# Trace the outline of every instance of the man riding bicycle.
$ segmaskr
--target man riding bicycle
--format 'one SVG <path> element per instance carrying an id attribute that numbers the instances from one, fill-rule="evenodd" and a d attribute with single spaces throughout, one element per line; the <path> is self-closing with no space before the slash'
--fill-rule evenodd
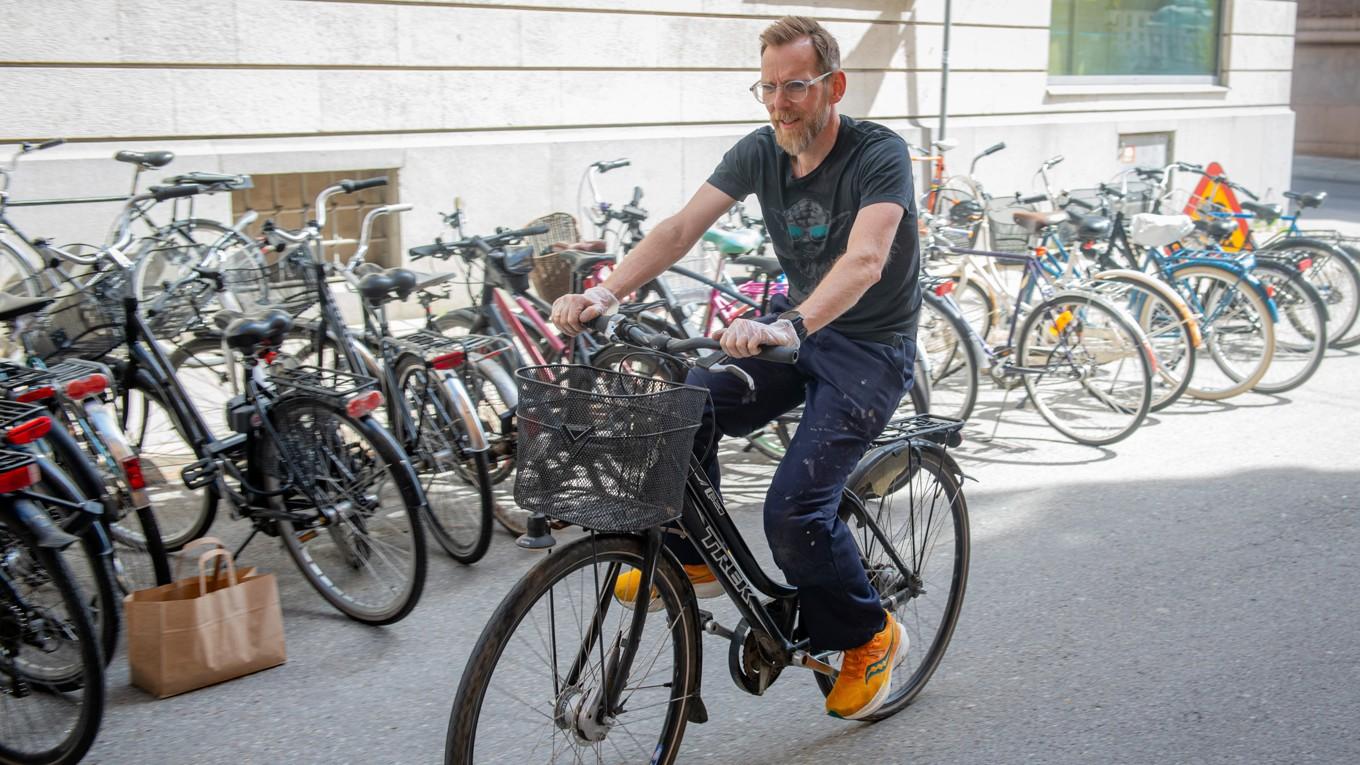
<path id="1" fill-rule="evenodd" d="M 889 690 L 891 673 L 907 652 L 907 632 L 883 608 L 865 573 L 853 535 L 837 513 L 846 479 L 910 388 L 916 352 L 915 335 L 920 306 L 918 238 L 911 169 L 906 142 L 887 127 L 838 115 L 837 107 L 848 87 L 836 40 L 816 20 L 790 15 L 761 33 L 761 78 L 750 90 L 769 112 L 771 124 L 747 135 L 726 153 L 714 172 L 679 213 L 658 224 L 600 286 L 556 300 L 551 320 L 568 334 L 580 334 L 588 321 L 616 310 L 620 300 L 679 261 L 726 210 L 752 193 L 757 196 L 778 259 L 789 280 L 789 297 L 777 296 L 772 314 L 755 320 L 737 319 L 718 336 L 724 352 L 757 383 L 754 395 L 741 380 L 695 368 L 686 381 L 712 393 L 694 446 L 715 489 L 719 485 L 718 435 L 742 436 L 801 404 L 804 413 L 765 497 L 764 524 L 775 562 L 798 593 L 804 627 L 814 650 L 844 651 L 837 683 L 825 702 L 829 715 L 849 719 L 866 718 L 880 707 Z M 667 544 L 681 560 L 699 598 L 720 595 L 722 588 L 689 542 L 667 535 Z M 785 365 L 752 358 L 764 345 L 800 347 L 798 363 Z M 636 570 L 618 578 L 615 596 L 632 603 L 641 575 Z"/>

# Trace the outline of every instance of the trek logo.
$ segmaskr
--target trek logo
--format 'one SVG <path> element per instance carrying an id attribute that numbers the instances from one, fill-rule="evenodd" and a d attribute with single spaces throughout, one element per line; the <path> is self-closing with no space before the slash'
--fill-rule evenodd
<path id="1" fill-rule="evenodd" d="M 559 428 L 563 435 L 567 439 L 570 455 L 573 459 L 593 436 L 596 429 L 594 425 L 585 426 L 561 424 Z"/>
<path id="2" fill-rule="evenodd" d="M 717 565 L 733 584 L 736 590 L 746 599 L 754 603 L 759 603 L 759 598 L 753 587 L 746 580 L 734 561 L 714 534 L 713 529 L 708 529 L 706 534 L 701 543 L 705 549 L 709 551 Z"/>

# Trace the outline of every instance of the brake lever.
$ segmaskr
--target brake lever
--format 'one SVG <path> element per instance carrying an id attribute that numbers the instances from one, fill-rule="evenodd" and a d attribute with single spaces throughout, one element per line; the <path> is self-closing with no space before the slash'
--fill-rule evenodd
<path id="1" fill-rule="evenodd" d="M 742 403 L 752 403 L 754 400 L 754 393 L 756 388 L 754 380 L 747 371 L 735 365 L 722 363 L 715 363 L 708 367 L 708 371 L 715 373 L 730 373 L 737 377 L 747 384 L 748 394 L 743 396 Z"/>

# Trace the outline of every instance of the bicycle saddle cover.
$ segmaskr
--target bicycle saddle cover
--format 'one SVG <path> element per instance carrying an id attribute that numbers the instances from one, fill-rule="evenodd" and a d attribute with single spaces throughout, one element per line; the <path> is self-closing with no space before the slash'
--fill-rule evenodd
<path id="1" fill-rule="evenodd" d="M 783 273 L 782 267 L 776 258 L 760 256 L 746 255 L 733 258 L 732 262 L 736 265 L 751 267 L 758 272 L 772 277 L 776 277 Z"/>
<path id="2" fill-rule="evenodd" d="M 1080 217 L 1075 220 L 1078 231 L 1078 237 L 1083 240 L 1098 240 L 1106 238 L 1112 230 L 1113 222 L 1108 218 L 1094 214 Z"/>
<path id="3" fill-rule="evenodd" d="M 597 264 L 604 263 L 612 264 L 616 261 L 614 255 L 593 255 L 583 251 L 568 250 L 557 253 L 558 257 L 573 270 L 584 273 L 589 273 Z"/>
<path id="4" fill-rule="evenodd" d="M 129 151 L 119 151 L 114 155 L 115 160 L 123 162 L 142 165 L 151 168 L 160 168 L 170 163 L 174 158 L 174 153 L 169 151 L 137 152 Z"/>
<path id="5" fill-rule="evenodd" d="M 224 333 L 228 346 L 237 349 L 252 349 L 262 344 L 277 346 L 292 326 L 293 322 L 292 316 L 286 311 L 275 308 L 257 310 L 234 319 L 227 326 Z"/>
<path id="6" fill-rule="evenodd" d="M 39 312 L 56 301 L 54 297 L 22 297 L 0 292 L 0 320 L 8 321 L 23 315 Z"/>
<path id="7" fill-rule="evenodd" d="M 1238 230 L 1239 226 L 1236 220 L 1218 218 L 1210 220 L 1195 220 L 1195 228 L 1202 231 L 1214 241 L 1221 241 L 1229 237 Z"/>
<path id="8" fill-rule="evenodd" d="M 506 247 L 501 255 L 506 271 L 512 274 L 521 275 L 529 274 L 534 269 L 534 248 L 528 245 Z"/>
<path id="9" fill-rule="evenodd" d="M 373 273 L 363 277 L 359 282 L 358 289 L 363 298 L 374 304 L 380 304 L 395 298 L 404 301 L 416 287 L 418 280 L 416 274 L 404 268 L 393 268 L 377 273 Z"/>
<path id="10" fill-rule="evenodd" d="M 1189 216 L 1181 214 L 1175 215 L 1160 215 L 1148 213 L 1141 213 L 1133 216 L 1130 231 L 1130 238 L 1135 244 L 1146 247 L 1162 247 L 1178 241 L 1194 230 L 1194 222 Z"/>
<path id="11" fill-rule="evenodd" d="M 1048 227 L 1058 225 L 1067 221 L 1070 217 L 1064 212 L 1040 212 L 1018 211 L 1013 214 L 1013 222 L 1032 233 L 1036 233 Z"/>
<path id="12" fill-rule="evenodd" d="M 1283 213 L 1282 206 L 1277 203 L 1269 204 L 1262 204 L 1244 200 L 1241 204 L 1242 209 L 1256 215 L 1256 217 L 1266 223 L 1271 223 L 1278 219 Z"/>

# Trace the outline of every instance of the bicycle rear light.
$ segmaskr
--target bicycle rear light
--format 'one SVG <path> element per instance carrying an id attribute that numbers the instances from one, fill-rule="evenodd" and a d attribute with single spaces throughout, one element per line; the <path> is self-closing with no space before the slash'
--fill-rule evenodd
<path id="1" fill-rule="evenodd" d="M 73 380 L 65 384 L 64 393 L 67 398 L 73 401 L 80 401 L 88 397 L 100 394 L 106 390 L 109 384 L 105 375 L 98 373 Z"/>
<path id="2" fill-rule="evenodd" d="M 369 391 L 355 396 L 346 401 L 346 413 L 353 418 L 358 419 L 370 414 L 382 406 L 385 401 L 380 391 Z"/>
<path id="3" fill-rule="evenodd" d="M 1276 290 L 1274 285 L 1268 284 L 1264 285 L 1267 297 L 1273 299 L 1276 294 Z"/>
<path id="4" fill-rule="evenodd" d="M 1297 267 L 1300 272 L 1307 272 L 1312 266 L 1314 261 L 1310 258 L 1305 258 L 1297 262 Z"/>
<path id="5" fill-rule="evenodd" d="M 31 403 L 44 401 L 55 395 L 55 387 L 48 385 L 41 385 L 29 389 L 16 396 L 15 400 L 22 403 Z"/>
<path id="6" fill-rule="evenodd" d="M 122 467 L 127 479 L 129 487 L 134 490 L 141 490 L 145 488 L 145 480 L 139 457 L 135 455 L 125 458 L 121 463 Z"/>
<path id="7" fill-rule="evenodd" d="M 41 476 L 37 462 L 30 462 L 29 464 L 8 471 L 0 472 L 0 493 L 12 493 L 28 488 L 39 481 Z"/>
<path id="8" fill-rule="evenodd" d="M 955 290 L 956 284 L 952 281 L 943 281 L 936 285 L 933 290 L 936 295 L 942 297 L 949 295 Z"/>
<path id="9" fill-rule="evenodd" d="M 34 442 L 47 435 L 51 428 L 51 419 L 47 416 L 41 416 L 9 428 L 6 432 L 6 439 L 8 443 L 15 445 L 22 445 Z"/>
<path id="10" fill-rule="evenodd" d="M 463 350 L 456 350 L 451 352 L 434 357 L 429 362 L 431 367 L 438 370 L 449 370 L 454 369 L 460 366 L 464 363 L 466 356 Z"/>

